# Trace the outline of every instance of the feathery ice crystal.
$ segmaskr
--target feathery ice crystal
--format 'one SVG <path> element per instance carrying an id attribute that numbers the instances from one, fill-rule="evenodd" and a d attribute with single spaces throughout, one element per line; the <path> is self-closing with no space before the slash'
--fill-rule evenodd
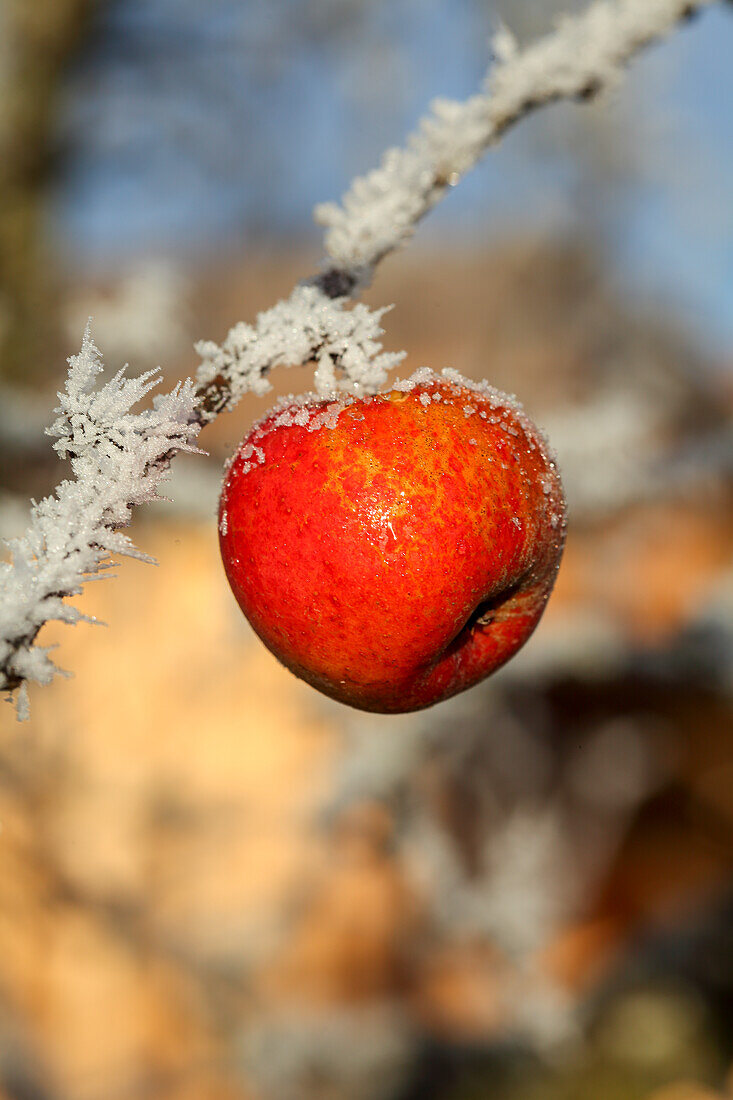
<path id="1" fill-rule="evenodd" d="M 48 649 L 34 643 L 40 627 L 51 619 L 73 624 L 86 617 L 64 600 L 80 593 L 84 584 L 109 567 L 109 555 L 122 554 L 151 561 L 118 529 L 129 522 L 132 506 L 157 499 L 157 486 L 165 479 L 172 455 L 179 450 L 197 450 L 193 443 L 199 429 L 194 416 L 194 390 L 190 381 L 178 384 L 170 393 L 155 397 L 152 408 L 136 413 L 130 411 L 158 382 L 157 371 L 150 371 L 137 378 L 126 378 L 122 369 L 102 387 L 96 388 L 97 377 L 103 370 L 101 356 L 86 328 L 80 353 L 69 360 L 70 368 L 54 423 L 46 432 L 57 439 L 53 446 L 59 456 L 70 460 L 74 478 L 62 481 L 53 495 L 33 504 L 30 526 L 25 535 L 8 543 L 13 560 L 0 564 L 0 691 L 17 690 L 18 717 L 28 717 L 26 681 L 46 684 L 60 671 L 50 659 Z"/>
<path id="2" fill-rule="evenodd" d="M 222 347 L 211 341 L 200 341 L 195 348 L 203 359 L 195 380 L 204 395 L 204 423 L 220 412 L 233 408 L 245 392 L 266 393 L 272 388 L 266 376 L 273 367 L 316 363 L 314 382 L 318 394 L 323 396 L 337 389 L 359 395 L 377 391 L 387 379 L 387 373 L 401 362 L 405 353 L 382 353 L 380 320 L 387 309 L 371 310 L 361 302 L 346 310 L 347 298 L 330 298 L 314 285 L 298 285 L 288 299 L 259 314 L 254 325 L 239 323 L 230 330 Z M 216 385 L 219 378 L 226 378 L 226 390 L 212 408 L 207 408 L 206 393 L 208 384 Z"/>

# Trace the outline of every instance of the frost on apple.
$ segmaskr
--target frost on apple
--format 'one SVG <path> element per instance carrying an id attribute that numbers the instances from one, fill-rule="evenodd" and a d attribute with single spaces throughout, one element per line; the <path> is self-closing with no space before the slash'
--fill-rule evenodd
<path id="1" fill-rule="evenodd" d="M 224 567 L 235 598 L 258 636 L 291 671 L 326 694 L 352 706 L 381 713 L 402 713 L 430 706 L 478 682 L 506 662 L 525 643 L 539 621 L 552 588 L 563 547 L 563 491 L 551 454 L 520 406 L 486 383 L 466 383 L 454 370 L 438 375 L 423 367 L 387 392 L 363 397 L 310 395 L 280 404 L 249 431 L 227 472 L 220 501 L 220 546 Z M 469 421 L 464 409 L 481 405 L 492 411 L 490 419 Z M 259 449 L 265 454 L 263 464 L 253 458 Z"/>
<path id="2" fill-rule="evenodd" d="M 53 445 L 60 458 L 70 460 L 73 477 L 60 483 L 53 495 L 33 504 L 30 525 L 24 536 L 8 542 L 12 560 L 0 564 L 0 690 L 11 691 L 18 688 L 18 717 L 27 717 L 27 681 L 45 684 L 60 672 L 49 656 L 49 649 L 34 643 L 41 626 L 50 619 L 70 624 L 89 619 L 65 600 L 80 593 L 86 582 L 103 576 L 111 555 L 122 554 L 150 561 L 119 528 L 129 523 L 132 506 L 156 499 L 158 486 L 166 476 L 171 456 L 181 450 L 193 450 L 198 427 L 193 417 L 194 391 L 190 381 L 178 384 L 170 393 L 155 397 L 152 408 L 136 413 L 129 411 L 160 381 L 155 370 L 130 379 L 120 370 L 104 386 L 96 387 L 103 363 L 87 325 L 80 353 L 69 360 L 70 368 L 52 426 L 46 432 L 57 440 Z"/>

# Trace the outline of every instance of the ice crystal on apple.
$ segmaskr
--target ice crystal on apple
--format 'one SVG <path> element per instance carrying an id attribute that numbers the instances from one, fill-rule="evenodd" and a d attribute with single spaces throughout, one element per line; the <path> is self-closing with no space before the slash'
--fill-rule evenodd
<path id="1" fill-rule="evenodd" d="M 508 660 L 527 640 L 537 624 L 550 593 L 562 550 L 562 532 L 550 519 L 564 510 L 562 488 L 551 457 L 535 427 L 515 402 L 483 383 L 461 384 L 455 370 L 439 376 L 423 368 L 385 393 L 365 397 L 312 395 L 276 406 L 244 439 L 225 477 L 220 504 L 220 543 L 225 570 L 236 599 L 258 635 L 287 667 L 318 689 L 349 705 L 386 714 L 427 707 L 476 683 Z M 483 421 L 466 417 L 471 398 L 499 414 Z M 255 449 L 264 451 L 264 464 L 253 463 Z"/>

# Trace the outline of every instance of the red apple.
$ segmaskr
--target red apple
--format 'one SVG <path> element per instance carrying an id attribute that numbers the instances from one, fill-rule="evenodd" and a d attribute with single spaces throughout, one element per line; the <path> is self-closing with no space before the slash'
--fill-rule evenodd
<path id="1" fill-rule="evenodd" d="M 257 424 L 242 443 L 225 477 L 220 506 L 220 546 L 227 577 L 241 609 L 266 646 L 294 673 L 334 699 L 371 712 L 405 712 L 429 706 L 477 683 L 507 661 L 527 640 L 541 617 L 558 569 L 564 538 L 564 498 L 556 466 L 541 434 L 512 399 L 485 384 L 470 383 L 451 370 L 437 376 L 424 369 L 386 393 L 362 398 L 288 399 Z"/>

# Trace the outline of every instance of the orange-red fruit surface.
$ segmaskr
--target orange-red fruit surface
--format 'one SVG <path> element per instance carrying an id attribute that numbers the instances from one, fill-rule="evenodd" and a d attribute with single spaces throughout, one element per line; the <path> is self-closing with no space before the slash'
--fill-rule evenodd
<path id="1" fill-rule="evenodd" d="M 220 546 L 227 577 L 242 611 L 266 646 L 294 673 L 334 699 L 371 712 L 405 712 L 429 706 L 481 681 L 515 654 L 536 627 L 553 586 L 563 547 L 565 511 L 560 479 L 543 437 L 512 399 L 485 385 L 478 386 L 449 371 L 438 377 L 423 369 L 389 392 L 371 397 L 285 402 L 263 419 L 242 443 L 225 477 L 220 506 Z"/>

